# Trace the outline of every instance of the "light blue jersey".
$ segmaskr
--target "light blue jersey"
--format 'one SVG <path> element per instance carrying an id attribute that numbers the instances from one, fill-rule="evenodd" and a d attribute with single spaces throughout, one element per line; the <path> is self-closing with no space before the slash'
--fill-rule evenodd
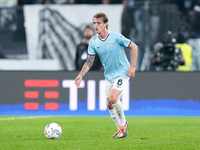
<path id="1" fill-rule="evenodd" d="M 105 75 L 105 79 L 109 81 L 112 81 L 118 77 L 123 77 L 128 76 L 127 73 L 128 70 L 130 66 L 130 64 L 126 56 L 124 49 L 124 47 L 128 47 L 131 41 L 123 36 L 121 34 L 109 31 L 109 34 L 105 40 L 101 40 L 98 35 L 98 34 L 93 37 L 90 41 L 88 49 L 88 54 L 91 55 L 96 55 L 96 53 L 99 57 L 105 70 L 104 75 Z"/>

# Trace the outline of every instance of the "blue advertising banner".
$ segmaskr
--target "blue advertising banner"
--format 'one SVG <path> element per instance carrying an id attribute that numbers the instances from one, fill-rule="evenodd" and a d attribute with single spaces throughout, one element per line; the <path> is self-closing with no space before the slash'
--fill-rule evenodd
<path id="1" fill-rule="evenodd" d="M 0 103 L 0 115 L 55 115 L 90 116 L 110 116 L 107 107 L 107 103 L 104 92 L 104 81 L 103 72 L 89 72 L 85 77 L 80 87 L 78 89 L 74 84 L 74 79 L 79 72 L 72 72 L 62 71 L 58 72 L 50 71 L 28 72 L 22 71 L 18 72 L 4 71 L 0 73 L 0 96 L 1 94 Z M 198 72 L 183 73 L 179 72 L 137 72 L 135 78 L 131 79 L 129 83 L 121 95 L 120 100 L 122 101 L 126 116 L 200 116 L 200 99 L 199 88 L 200 82 L 199 77 L 200 73 Z"/>

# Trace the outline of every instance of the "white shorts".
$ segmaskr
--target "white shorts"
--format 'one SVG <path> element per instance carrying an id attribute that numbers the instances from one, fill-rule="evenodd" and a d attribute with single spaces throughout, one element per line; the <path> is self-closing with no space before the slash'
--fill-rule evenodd
<path id="1" fill-rule="evenodd" d="M 121 92 L 122 92 L 124 88 L 127 84 L 130 78 L 131 77 L 119 77 L 117 78 L 113 81 L 109 81 L 105 80 L 105 92 L 106 98 L 108 98 L 112 89 L 115 89 Z"/>

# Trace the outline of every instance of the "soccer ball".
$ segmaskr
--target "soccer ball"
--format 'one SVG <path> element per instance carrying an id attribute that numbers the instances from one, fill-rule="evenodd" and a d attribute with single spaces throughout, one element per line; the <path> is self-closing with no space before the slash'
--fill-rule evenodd
<path id="1" fill-rule="evenodd" d="M 60 125 L 56 123 L 50 123 L 47 125 L 46 126 L 44 130 L 44 133 L 47 138 L 50 139 L 56 139 L 60 137 L 62 133 L 62 130 Z"/>

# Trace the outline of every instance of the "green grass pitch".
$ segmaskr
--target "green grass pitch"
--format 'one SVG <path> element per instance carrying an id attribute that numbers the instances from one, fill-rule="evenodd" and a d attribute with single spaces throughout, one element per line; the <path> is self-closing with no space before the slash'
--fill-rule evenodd
<path id="1" fill-rule="evenodd" d="M 0 116 L 0 150 L 200 150 L 200 117 L 126 117 L 129 123 L 128 130 L 128 138 L 114 139 L 110 138 L 117 130 L 111 118 L 109 117 L 77 117 L 55 116 L 44 117 L 34 116 Z M 44 129 L 47 124 L 53 122 L 57 122 L 62 128 L 62 136 L 58 139 L 47 139 L 44 134 Z"/>

